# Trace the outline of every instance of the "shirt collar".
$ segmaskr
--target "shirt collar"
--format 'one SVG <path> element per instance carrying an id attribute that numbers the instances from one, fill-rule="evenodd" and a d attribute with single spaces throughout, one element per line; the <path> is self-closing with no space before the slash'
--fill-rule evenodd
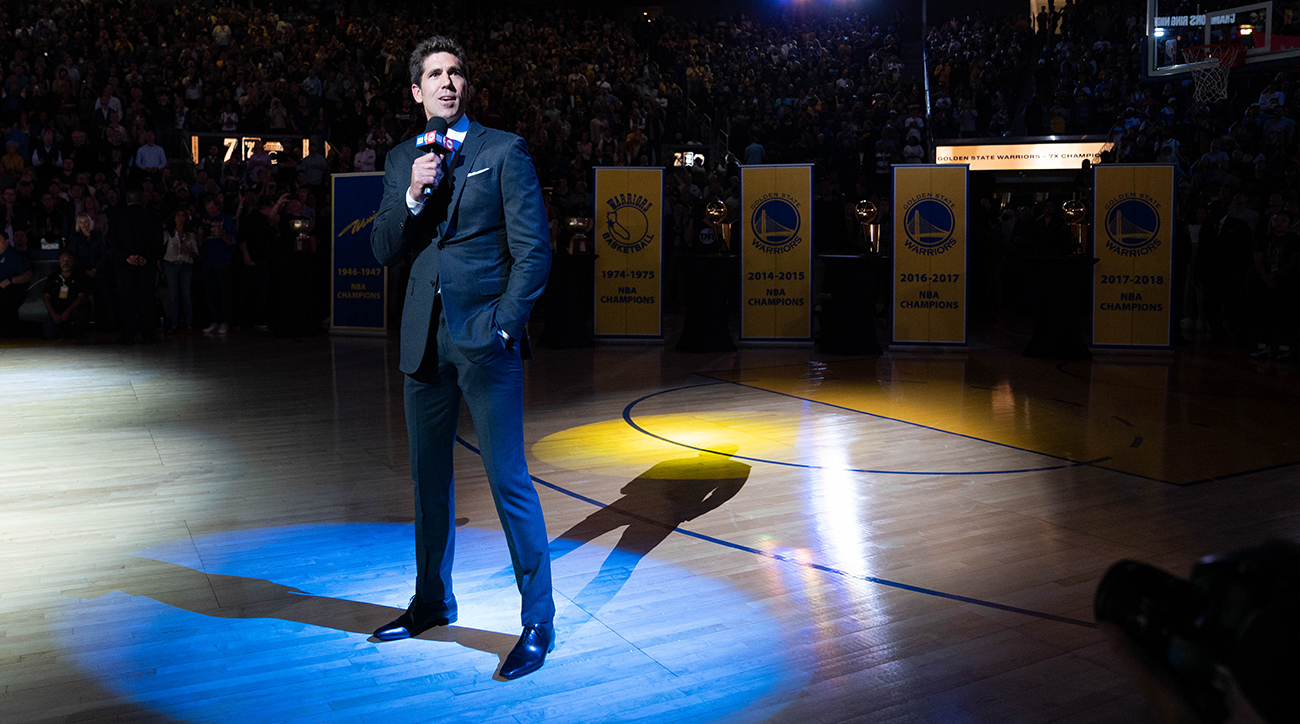
<path id="1" fill-rule="evenodd" d="M 463 142 L 469 129 L 470 123 L 467 115 L 462 114 L 459 120 L 448 129 L 447 135 L 454 140 L 458 142 Z"/>

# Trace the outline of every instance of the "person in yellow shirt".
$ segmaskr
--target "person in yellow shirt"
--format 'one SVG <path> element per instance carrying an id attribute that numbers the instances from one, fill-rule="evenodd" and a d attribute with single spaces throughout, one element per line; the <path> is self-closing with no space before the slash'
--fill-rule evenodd
<path id="1" fill-rule="evenodd" d="M 15 141 L 8 141 L 6 145 L 6 154 L 0 158 L 0 171 L 6 175 L 16 179 L 21 177 L 25 166 L 25 160 L 18 150 L 20 145 Z"/>

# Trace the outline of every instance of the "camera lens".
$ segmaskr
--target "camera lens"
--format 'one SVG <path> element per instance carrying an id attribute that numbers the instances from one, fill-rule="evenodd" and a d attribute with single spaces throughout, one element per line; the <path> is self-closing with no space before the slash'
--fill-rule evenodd
<path id="1" fill-rule="evenodd" d="M 1094 614 L 1097 621 L 1114 623 L 1127 633 L 1134 642 L 1163 658 L 1173 634 L 1190 630 L 1199 609 L 1199 598 L 1192 584 L 1152 566 L 1131 560 L 1125 560 L 1112 565 L 1098 586 L 1094 601 Z"/>

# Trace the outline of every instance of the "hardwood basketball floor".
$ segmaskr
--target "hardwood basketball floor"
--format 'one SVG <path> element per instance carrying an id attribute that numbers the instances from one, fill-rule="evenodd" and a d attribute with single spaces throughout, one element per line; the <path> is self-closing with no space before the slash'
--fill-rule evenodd
<path id="1" fill-rule="evenodd" d="M 518 633 L 518 598 L 467 413 L 457 453 L 459 623 L 414 640 L 375 644 L 368 633 L 403 608 L 412 590 L 411 496 L 395 343 L 373 339 L 182 338 L 147 347 L 91 345 L 0 347 L 0 722 L 54 722 L 1132 722 L 1148 717 L 1142 700 L 1091 620 L 1092 591 L 1108 566 L 1122 557 L 1140 558 L 1183 576 L 1198 556 L 1300 533 L 1300 499 L 1293 483 L 1300 455 L 1295 368 L 1199 352 L 1065 364 L 1021 358 L 1015 338 L 994 334 L 964 355 L 890 355 L 877 359 L 823 357 L 807 350 L 747 349 L 728 355 L 687 355 L 654 345 L 542 351 L 526 368 L 526 437 L 553 544 L 560 645 L 540 672 L 510 683 L 493 675 Z"/>

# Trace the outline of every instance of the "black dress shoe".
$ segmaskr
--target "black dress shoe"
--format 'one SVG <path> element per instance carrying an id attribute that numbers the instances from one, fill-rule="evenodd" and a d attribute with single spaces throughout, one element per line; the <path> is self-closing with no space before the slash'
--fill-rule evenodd
<path id="1" fill-rule="evenodd" d="M 458 619 L 455 611 L 447 612 L 443 606 L 423 603 L 414 597 L 407 610 L 393 621 L 375 630 L 373 636 L 382 641 L 400 640 L 416 636 L 433 627 L 450 625 Z"/>
<path id="2" fill-rule="evenodd" d="M 544 664 L 546 654 L 554 649 L 555 641 L 553 623 L 526 624 L 520 638 L 501 666 L 499 674 L 504 679 L 515 679 L 536 671 Z"/>

